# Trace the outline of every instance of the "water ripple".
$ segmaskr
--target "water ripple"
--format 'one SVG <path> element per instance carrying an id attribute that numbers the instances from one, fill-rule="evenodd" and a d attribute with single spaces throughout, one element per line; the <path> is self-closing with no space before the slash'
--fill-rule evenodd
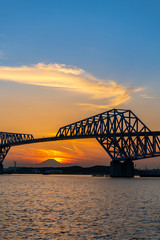
<path id="1" fill-rule="evenodd" d="M 73 176 L 53 175 L 49 176 L 37 175 L 8 175 L 0 177 L 0 190 L 1 188 L 0 201 L 1 205 L 0 212 L 0 239 L 15 240 L 27 239 L 62 240 L 89 240 L 93 239 L 126 240 L 150 240 L 148 239 L 160 240 L 160 214 L 159 216 L 160 208 L 159 200 L 160 198 L 159 187 L 160 179 L 122 179 L 100 178 L 93 178 L 90 176 Z"/>

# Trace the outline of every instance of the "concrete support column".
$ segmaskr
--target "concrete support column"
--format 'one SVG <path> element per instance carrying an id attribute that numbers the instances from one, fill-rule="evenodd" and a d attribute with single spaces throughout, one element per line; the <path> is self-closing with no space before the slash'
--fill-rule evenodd
<path id="1" fill-rule="evenodd" d="M 113 177 L 134 177 L 134 165 L 132 161 L 128 160 L 124 162 L 116 161 L 112 161 L 110 164 L 110 176 Z"/>
<path id="2" fill-rule="evenodd" d="M 0 163 L 0 174 L 3 174 L 3 165 L 4 164 Z"/>

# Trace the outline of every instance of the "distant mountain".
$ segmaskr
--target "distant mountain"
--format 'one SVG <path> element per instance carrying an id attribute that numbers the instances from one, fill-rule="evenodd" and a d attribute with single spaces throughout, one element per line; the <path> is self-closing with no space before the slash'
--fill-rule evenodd
<path id="1" fill-rule="evenodd" d="M 73 164 L 66 163 L 68 164 L 61 163 L 57 161 L 54 159 L 49 159 L 47 160 L 42 162 L 38 164 L 37 163 L 37 167 L 64 167 L 73 166 Z"/>

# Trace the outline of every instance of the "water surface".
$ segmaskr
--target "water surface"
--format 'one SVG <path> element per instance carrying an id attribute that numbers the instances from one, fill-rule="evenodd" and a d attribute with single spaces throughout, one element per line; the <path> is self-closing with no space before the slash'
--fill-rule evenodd
<path id="1" fill-rule="evenodd" d="M 144 239 L 160 239 L 160 178 L 142 178 L 126 179 L 95 177 L 88 176 L 58 175 L 2 175 L 0 178 L 0 239 L 10 239 L 14 240 L 29 239 L 39 239 L 70 240 L 109 239 L 120 240 L 135 239 L 139 240 Z"/>

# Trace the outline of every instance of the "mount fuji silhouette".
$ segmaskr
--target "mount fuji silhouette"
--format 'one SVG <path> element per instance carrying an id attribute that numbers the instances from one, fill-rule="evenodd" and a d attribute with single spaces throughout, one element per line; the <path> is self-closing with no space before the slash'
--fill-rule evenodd
<path id="1" fill-rule="evenodd" d="M 54 159 L 49 159 L 47 160 L 46 160 L 38 164 L 36 164 L 38 168 L 39 167 L 66 167 L 73 166 L 73 164 L 71 163 L 61 163 L 57 161 Z"/>

